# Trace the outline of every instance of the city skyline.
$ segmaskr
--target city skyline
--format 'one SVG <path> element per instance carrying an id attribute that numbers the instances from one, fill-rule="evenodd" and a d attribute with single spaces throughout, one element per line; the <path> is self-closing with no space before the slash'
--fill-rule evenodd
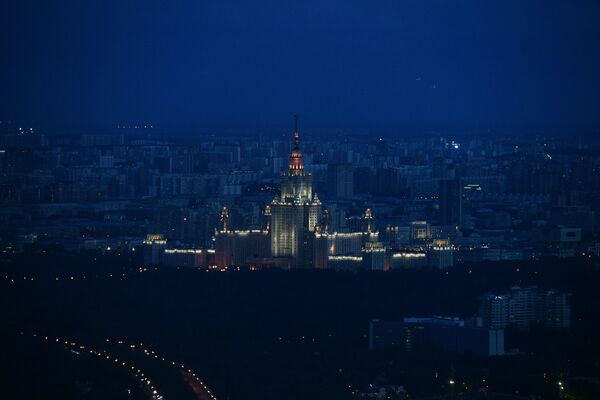
<path id="1" fill-rule="evenodd" d="M 7 323 L 0 336 L 12 345 L 4 373 L 15 383 L 30 379 L 30 364 L 40 365 L 40 384 L 0 384 L 16 396 L 62 398 L 67 387 L 74 399 L 87 392 L 114 398 L 165 399 L 248 398 L 248 389 L 260 399 L 298 398 L 356 400 L 388 395 L 421 399 L 439 396 L 524 393 L 558 399 L 567 394 L 596 392 L 568 375 L 576 371 L 594 377 L 593 364 L 598 357 L 596 319 L 599 241 L 600 142 L 596 139 L 431 136 L 394 139 L 325 136 L 304 141 L 303 129 L 288 118 L 287 136 L 206 136 L 188 137 L 122 133 L 55 135 L 28 128 L 0 131 L 0 246 L 3 270 L 0 280 Z M 548 363 L 549 347 L 559 349 Z"/>
<path id="2" fill-rule="evenodd" d="M 100 2 L 23 0 L 4 5 L 0 17 L 0 341 L 0 397 L 9 399 L 114 400 L 594 400 L 600 398 L 600 294 L 600 23 L 600 2 L 589 0 L 476 1 L 417 0 L 195 1 L 125 0 Z"/>

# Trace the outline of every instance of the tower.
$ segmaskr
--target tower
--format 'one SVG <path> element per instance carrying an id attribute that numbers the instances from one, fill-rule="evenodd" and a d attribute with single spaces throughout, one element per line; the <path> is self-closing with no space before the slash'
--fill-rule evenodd
<path id="1" fill-rule="evenodd" d="M 313 263 L 312 245 L 315 228 L 320 223 L 322 211 L 321 203 L 312 189 L 312 176 L 304 170 L 304 163 L 302 153 L 299 146 L 298 116 L 294 115 L 295 127 L 293 138 L 294 146 L 290 155 L 288 169 L 282 175 L 280 196 L 274 198 L 271 204 L 271 253 L 273 257 L 283 257 L 292 258 L 294 267 L 311 267 Z"/>
<path id="2" fill-rule="evenodd" d="M 364 226 L 364 231 L 369 234 L 373 232 L 373 217 L 372 212 L 370 208 L 366 208 L 366 209 L 363 216 L 365 227 Z"/>
<path id="3" fill-rule="evenodd" d="M 221 213 L 220 218 L 221 231 L 223 232 L 227 232 L 228 230 L 229 212 L 227 206 L 224 206 Z"/>
<path id="4" fill-rule="evenodd" d="M 440 180 L 439 186 L 440 223 L 444 226 L 460 226 L 462 217 L 461 213 L 462 209 L 462 193 L 460 184 L 460 180 L 456 179 L 451 180 Z"/>
<path id="5" fill-rule="evenodd" d="M 354 192 L 354 172 L 351 165 L 343 164 L 330 164 L 328 168 L 328 192 L 330 196 L 341 198 L 349 198 L 353 196 Z"/>

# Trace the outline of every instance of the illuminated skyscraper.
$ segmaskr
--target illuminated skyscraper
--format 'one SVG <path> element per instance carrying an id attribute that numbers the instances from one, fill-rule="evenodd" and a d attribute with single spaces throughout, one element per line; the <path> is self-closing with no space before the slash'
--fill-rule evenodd
<path id="1" fill-rule="evenodd" d="M 285 257 L 292 258 L 296 267 L 312 267 L 313 261 L 312 245 L 314 232 L 321 219 L 322 210 L 321 203 L 312 188 L 312 175 L 304 170 L 303 157 L 299 147 L 298 119 L 295 115 L 294 147 L 290 155 L 288 170 L 282 174 L 281 191 L 280 196 L 274 198 L 270 206 L 271 218 L 271 256 L 276 257 Z"/>

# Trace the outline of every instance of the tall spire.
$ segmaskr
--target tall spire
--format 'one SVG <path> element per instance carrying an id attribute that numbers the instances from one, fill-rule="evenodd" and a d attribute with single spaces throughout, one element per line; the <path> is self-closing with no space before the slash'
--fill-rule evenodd
<path id="1" fill-rule="evenodd" d="M 298 147 L 299 143 L 299 133 L 298 124 L 299 116 L 298 114 L 294 114 L 294 121 L 295 125 L 294 134 L 294 144 L 296 148 Z"/>
<path id="2" fill-rule="evenodd" d="M 366 223 L 366 232 L 371 233 L 372 233 L 373 223 L 373 217 L 372 212 L 370 208 L 366 208 L 366 209 L 363 216 L 364 220 Z"/>
<path id="3" fill-rule="evenodd" d="M 224 206 L 221 213 L 220 217 L 221 227 L 221 232 L 226 232 L 228 231 L 229 213 L 227 206 Z"/>
<path id="4" fill-rule="evenodd" d="M 299 141 L 298 120 L 298 116 L 296 113 L 294 116 L 295 125 L 294 136 L 294 147 L 290 155 L 289 172 L 292 175 L 303 175 L 304 166 L 302 154 L 299 148 Z"/>

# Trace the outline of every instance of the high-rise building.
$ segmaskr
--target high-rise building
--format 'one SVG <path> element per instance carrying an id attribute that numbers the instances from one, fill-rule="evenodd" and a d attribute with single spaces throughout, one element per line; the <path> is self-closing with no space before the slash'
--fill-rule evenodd
<path id="1" fill-rule="evenodd" d="M 384 167 L 377 168 L 373 177 L 374 180 L 372 190 L 374 195 L 387 196 L 405 196 L 407 193 L 407 181 L 398 168 Z"/>
<path id="2" fill-rule="evenodd" d="M 322 209 L 321 203 L 316 194 L 313 193 L 312 180 L 312 175 L 304 170 L 303 156 L 299 147 L 299 136 L 297 120 L 297 115 L 294 136 L 294 146 L 290 154 L 288 170 L 282 174 L 281 194 L 273 200 L 270 207 L 271 217 L 271 257 L 285 257 L 293 259 L 294 267 L 311 267 L 313 263 L 313 254 L 312 247 L 315 228 L 321 219 Z"/>
<path id="3" fill-rule="evenodd" d="M 328 191 L 330 196 L 342 198 L 348 198 L 354 196 L 354 172 L 352 166 L 345 164 L 331 164 L 328 169 Z"/>
<path id="4" fill-rule="evenodd" d="M 570 325 L 570 295 L 552 290 L 541 290 L 535 287 L 523 288 L 516 286 L 502 294 L 486 294 L 481 301 L 479 312 L 483 319 L 483 323 L 490 328 L 497 329 L 512 327 L 526 329 L 535 326 L 560 329 L 568 329 Z"/>
<path id="5" fill-rule="evenodd" d="M 439 195 L 440 221 L 441 225 L 445 226 L 452 225 L 457 226 L 461 225 L 462 196 L 460 182 L 457 178 L 452 180 L 441 180 L 439 183 Z"/>
<path id="6" fill-rule="evenodd" d="M 432 238 L 431 232 L 431 228 L 430 224 L 426 221 L 411 221 L 410 226 L 410 237 L 411 241 L 423 241 Z"/>

